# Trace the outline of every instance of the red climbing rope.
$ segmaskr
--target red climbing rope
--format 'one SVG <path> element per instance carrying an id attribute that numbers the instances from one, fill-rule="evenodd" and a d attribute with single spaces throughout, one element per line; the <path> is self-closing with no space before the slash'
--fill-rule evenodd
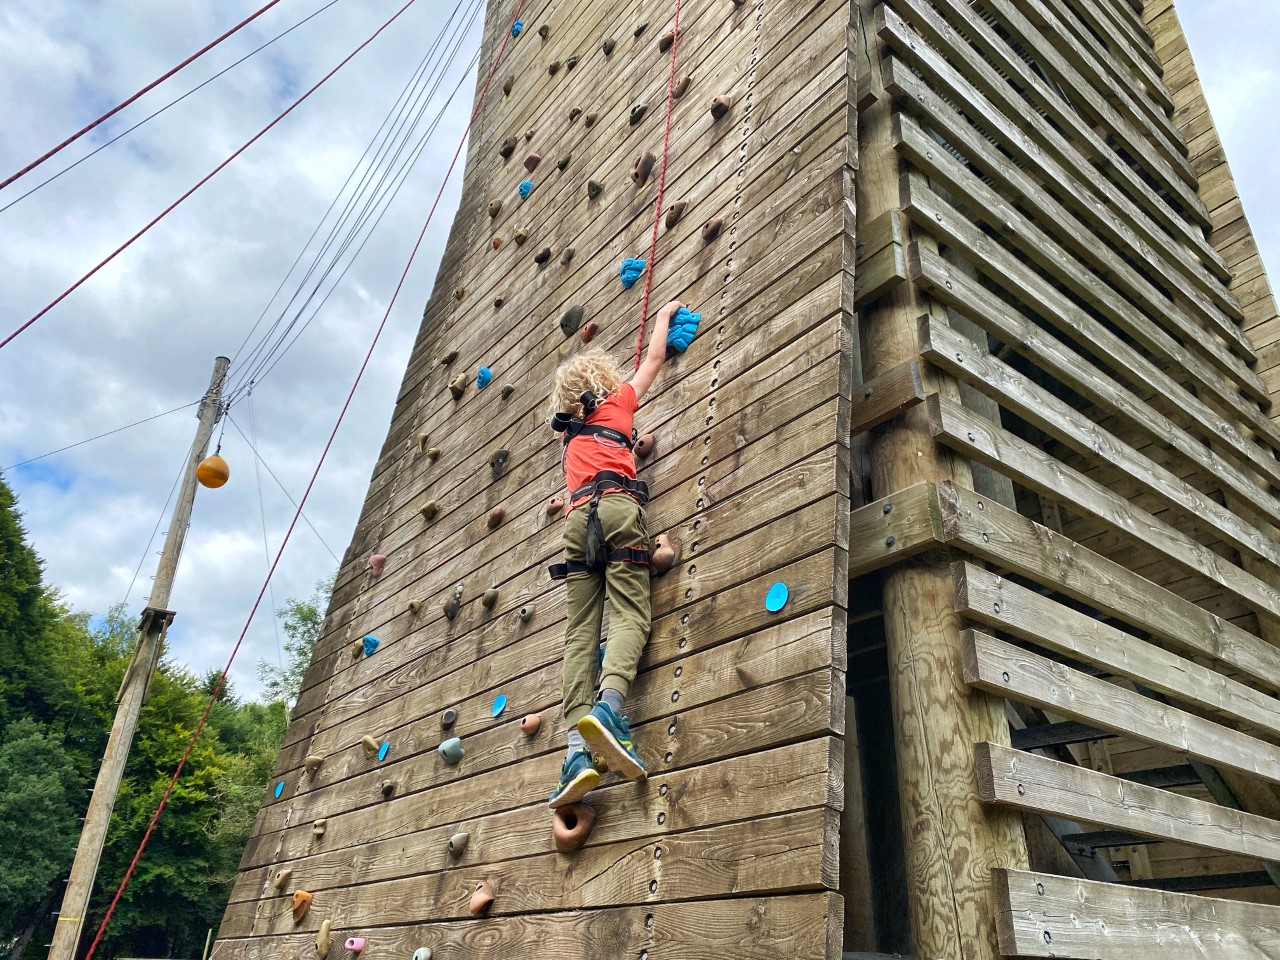
<path id="1" fill-rule="evenodd" d="M 211 694 L 204 711 L 170 780 L 155 812 L 98 928 L 84 960 L 91 960 L 127 887 L 186 763 L 226 682 L 230 670 L 308 499 L 382 334 L 435 213 L 473 125 L 482 107 L 493 77 L 502 61 L 511 35 L 508 31 L 491 66 L 472 113 L 438 191 L 362 363 L 287 530 L 228 660 Z M 512 22 L 518 20 L 526 0 L 519 0 Z"/>
<path id="2" fill-rule="evenodd" d="M 168 79 L 276 5 L 280 0 L 271 1 L 160 76 L 24 167 L 0 183 L 1 190 L 37 167 L 163 82 Z"/>
<path id="3" fill-rule="evenodd" d="M 676 57 L 680 33 L 680 18 L 681 0 L 675 0 L 674 16 L 669 73 L 664 137 L 655 207 L 655 213 L 649 255 L 647 259 L 645 281 L 642 302 L 642 310 L 636 349 L 635 370 L 639 371 L 643 346 L 643 339 L 648 310 L 661 214 L 670 139 L 672 109 L 674 96 Z"/>
<path id="4" fill-rule="evenodd" d="M 0 340 L 0 350 L 51 310 L 141 237 L 160 221 L 238 157 L 288 115 L 357 55 L 409 8 L 417 0 L 408 1 L 400 8 L 371 35 L 274 119 L 157 215 L 46 306 L 2 340 Z"/>

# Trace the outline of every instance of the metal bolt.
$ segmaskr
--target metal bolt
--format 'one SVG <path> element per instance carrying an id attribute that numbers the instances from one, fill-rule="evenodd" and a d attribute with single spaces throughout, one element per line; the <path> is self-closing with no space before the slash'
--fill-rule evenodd
<path id="1" fill-rule="evenodd" d="M 1001 613 L 1002 607 L 1000 602 L 997 601 L 993 603 L 993 611 L 997 614 Z"/>
<path id="2" fill-rule="evenodd" d="M 1042 882 L 1037 882 L 1036 887 L 1038 895 L 1043 896 L 1045 891 L 1044 886 Z"/>
<path id="3" fill-rule="evenodd" d="M 677 727 L 677 721 L 673 719 L 670 724 L 668 730 L 669 735 L 674 735 L 676 731 Z"/>
<path id="4" fill-rule="evenodd" d="M 1005 683 L 1009 682 L 1010 678 L 1010 674 L 1005 670 L 1002 674 L 1002 678 Z"/>
<path id="5" fill-rule="evenodd" d="M 886 503 L 882 509 L 882 513 L 887 516 L 891 513 L 893 509 L 893 505 L 890 503 Z"/>
<path id="6" fill-rule="evenodd" d="M 649 887 L 650 893 L 656 893 L 658 888 L 658 884 L 656 880 L 651 880 Z"/>
<path id="7" fill-rule="evenodd" d="M 1043 932 L 1043 939 L 1046 944 L 1052 942 L 1052 935 L 1050 931 L 1047 930 Z"/>
<path id="8" fill-rule="evenodd" d="M 662 849 L 659 847 L 655 847 L 654 852 L 654 859 L 659 861 L 662 857 Z"/>
<path id="9" fill-rule="evenodd" d="M 891 535 L 885 538 L 885 544 L 886 548 L 891 548 L 895 545 L 896 541 L 894 536 Z"/>
<path id="10" fill-rule="evenodd" d="M 873 394 L 873 387 L 867 385 L 864 389 L 864 398 L 870 398 Z"/>
<path id="11" fill-rule="evenodd" d="M 1017 787 L 1017 793 L 1021 796 L 1025 795 L 1025 786 L 1020 783 Z"/>

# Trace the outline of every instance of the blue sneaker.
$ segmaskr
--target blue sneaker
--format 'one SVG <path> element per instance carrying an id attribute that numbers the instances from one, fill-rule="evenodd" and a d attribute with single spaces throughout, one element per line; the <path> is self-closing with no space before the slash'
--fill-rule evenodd
<path id="1" fill-rule="evenodd" d="M 647 777 L 647 770 L 632 742 L 628 719 L 616 715 L 607 703 L 598 700 L 593 707 L 591 713 L 578 722 L 577 728 L 593 754 L 597 766 L 603 766 L 629 781 Z"/>
<path id="2" fill-rule="evenodd" d="M 579 801 L 591 790 L 599 784 L 601 776 L 593 764 L 591 754 L 587 749 L 580 749 L 568 755 L 563 763 L 561 776 L 558 785 L 551 795 L 548 805 L 553 809 Z"/>

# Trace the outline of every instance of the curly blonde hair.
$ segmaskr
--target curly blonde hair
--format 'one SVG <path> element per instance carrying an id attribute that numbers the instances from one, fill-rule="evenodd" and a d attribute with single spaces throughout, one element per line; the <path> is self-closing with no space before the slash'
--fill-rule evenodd
<path id="1" fill-rule="evenodd" d="M 550 400 L 551 414 L 563 413 L 573 416 L 584 416 L 580 398 L 583 393 L 589 391 L 601 398 L 616 391 L 624 381 L 624 373 L 615 360 L 603 349 L 593 348 L 577 354 L 562 363 L 555 372 Z"/>

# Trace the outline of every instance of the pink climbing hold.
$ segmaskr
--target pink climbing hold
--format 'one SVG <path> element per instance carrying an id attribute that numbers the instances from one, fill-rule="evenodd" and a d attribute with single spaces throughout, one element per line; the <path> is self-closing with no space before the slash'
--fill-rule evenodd
<path id="1" fill-rule="evenodd" d="M 539 731 L 541 724 L 541 719 L 540 715 L 535 713 L 527 715 L 520 720 L 520 727 L 522 732 L 529 736 L 533 736 Z"/>
<path id="2" fill-rule="evenodd" d="M 372 574 L 376 577 L 380 575 L 387 560 L 386 555 L 374 554 L 369 559 L 369 568 Z"/>
<path id="3" fill-rule="evenodd" d="M 359 937 L 352 937 L 347 939 L 345 945 L 347 950 L 358 955 L 365 947 L 365 938 Z"/>
<path id="4" fill-rule="evenodd" d="M 584 343 L 589 343 L 598 332 L 599 328 L 598 324 L 594 321 L 589 321 L 580 329 L 580 337 Z"/>
<path id="5" fill-rule="evenodd" d="M 532 172 L 537 168 L 542 158 L 539 152 L 534 151 L 529 153 L 525 159 L 524 166 L 527 171 Z"/>

